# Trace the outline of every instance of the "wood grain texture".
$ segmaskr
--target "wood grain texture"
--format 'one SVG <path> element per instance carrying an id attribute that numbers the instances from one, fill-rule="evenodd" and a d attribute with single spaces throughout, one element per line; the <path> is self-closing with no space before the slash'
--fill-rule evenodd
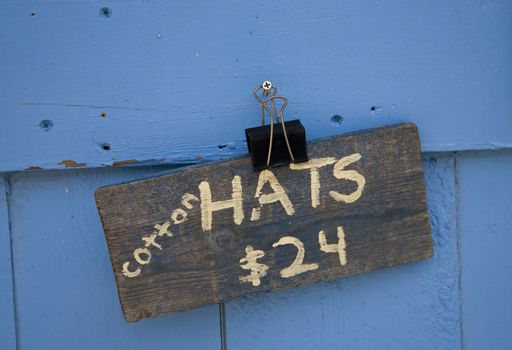
<path id="1" fill-rule="evenodd" d="M 183 163 L 217 160 L 246 153 L 243 128 L 259 125 L 259 109 L 250 91 L 261 81 L 270 78 L 290 101 L 286 111 L 288 119 L 299 117 L 312 139 L 390 123 L 412 121 L 420 126 L 424 151 L 512 148 L 512 100 L 511 29 L 512 7 L 509 1 L 466 0 L 464 4 L 440 0 L 424 1 L 411 6 L 408 1 L 326 1 L 322 5 L 304 0 L 290 0 L 272 4 L 272 12 L 264 2 L 241 3 L 235 0 L 215 2 L 133 1 L 113 0 L 103 4 L 93 1 L 47 1 L 1 1 L 0 10 L 0 92 L 3 117 L 0 126 L 0 171 L 22 170 L 37 167 L 47 169 L 66 168 L 70 161 L 89 167 L 109 166 L 120 161 Z M 341 124 L 330 120 L 335 114 L 344 118 Z M 106 6 L 111 9 L 110 16 L 103 15 L 100 9 Z M 111 144 L 109 152 L 102 149 L 103 143 Z M 41 122 L 45 120 L 52 121 L 52 128 Z"/>
<path id="2" fill-rule="evenodd" d="M 417 129 L 411 123 L 354 133 L 310 143 L 308 149 L 310 159 L 333 157 L 337 159 L 357 153 L 363 157 L 346 168 L 362 174 L 367 179 L 362 197 L 352 204 L 336 202 L 329 196 L 330 192 L 350 193 L 355 190 L 354 182 L 335 180 L 332 166 L 319 169 L 321 184 L 319 206 L 312 208 L 309 170 L 291 170 L 287 167 L 272 169 L 294 206 L 296 213 L 289 217 L 278 203 L 262 206 L 260 221 L 250 221 L 251 211 L 256 202 L 254 196 L 259 173 L 253 172 L 249 157 L 200 167 L 193 167 L 152 179 L 103 188 L 96 191 L 96 199 L 106 235 L 124 314 L 127 321 L 183 310 L 250 294 L 284 289 L 428 258 L 432 256 L 432 240 L 426 207 L 422 167 Z M 201 181 L 209 181 L 214 202 L 231 198 L 232 178 L 237 175 L 241 176 L 245 219 L 241 225 L 233 224 L 233 209 L 227 209 L 214 213 L 211 231 L 203 232 L 199 201 L 192 202 L 194 207 L 187 212 L 187 221 L 179 225 L 170 227 L 173 237 L 159 236 L 157 240 L 162 249 L 151 246 L 151 259 L 147 265 L 148 255 L 139 255 L 139 261 L 134 260 L 134 250 L 145 246 L 143 239 L 154 231 L 154 225 L 167 221 L 172 212 L 181 206 L 181 197 L 185 192 L 200 197 L 198 187 Z M 319 269 L 288 278 L 282 278 L 278 273 L 295 259 L 296 249 L 291 246 L 271 248 L 282 236 L 294 236 L 302 241 L 306 250 L 304 263 L 318 263 Z M 240 259 L 245 256 L 244 250 L 248 245 L 265 252 L 266 256 L 259 261 L 269 266 L 268 274 L 261 278 L 261 285 L 256 287 L 248 283 L 241 283 L 238 278 L 247 274 L 240 266 Z M 346 237 L 347 264 L 340 265 L 338 254 L 319 251 L 318 232 L 324 229 L 329 243 L 336 243 L 336 229 L 343 225 Z M 140 275 L 131 279 L 122 274 L 124 263 L 129 263 L 132 270 L 140 265 Z"/>

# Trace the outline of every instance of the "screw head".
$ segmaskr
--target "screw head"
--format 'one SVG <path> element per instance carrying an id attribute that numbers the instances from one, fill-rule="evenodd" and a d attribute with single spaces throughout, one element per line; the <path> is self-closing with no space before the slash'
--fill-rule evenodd
<path id="1" fill-rule="evenodd" d="M 265 91 L 269 91 L 272 87 L 272 83 L 271 82 L 267 80 L 262 83 L 262 87 Z"/>

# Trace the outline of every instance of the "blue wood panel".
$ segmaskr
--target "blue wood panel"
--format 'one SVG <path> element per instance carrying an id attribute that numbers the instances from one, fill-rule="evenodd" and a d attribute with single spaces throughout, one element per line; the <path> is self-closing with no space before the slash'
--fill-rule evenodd
<path id="1" fill-rule="evenodd" d="M 462 312 L 465 349 L 512 349 L 512 262 L 511 258 L 512 236 L 512 152 L 504 153 L 466 155 L 458 158 L 458 169 L 460 188 L 460 230 L 462 253 L 462 271 L 463 305 Z"/>
<path id="2" fill-rule="evenodd" d="M 50 169 L 73 165 L 100 166 L 128 160 L 178 163 L 217 159 L 246 152 L 243 129 L 258 124 L 258 109 L 251 95 L 252 88 L 264 79 L 272 79 L 290 100 L 287 116 L 301 118 L 311 139 L 361 128 L 401 121 L 413 121 L 419 125 L 424 147 L 427 151 L 512 147 L 512 98 L 512 40 L 512 3 L 508 1 L 481 0 L 455 1 L 433 0 L 360 1 L 356 0 L 318 2 L 297 0 L 269 4 L 265 2 L 133 1 L 114 0 L 104 3 L 93 1 L 1 1 L 0 6 L 0 102 L 2 109 L 0 132 L 0 171 L 19 170 L 35 167 Z M 331 121 L 332 115 L 342 115 L 343 122 Z"/>
<path id="3" fill-rule="evenodd" d="M 16 350 L 15 315 L 14 308 L 12 270 L 11 250 L 7 196 L 7 183 L 2 173 L 0 175 L 0 349 L 7 350 Z"/>
<path id="4" fill-rule="evenodd" d="M 233 350 L 257 348 L 262 349 L 440 349 L 454 350 L 461 347 L 461 342 L 459 322 L 460 314 L 459 272 L 456 227 L 456 191 L 454 164 L 453 158 L 434 158 L 425 161 L 429 209 L 433 228 L 435 257 L 428 261 L 387 269 L 336 281 L 226 303 L 228 348 Z"/>
<path id="5" fill-rule="evenodd" d="M 147 169 L 141 167 L 136 169 L 85 170 L 81 171 L 22 173 L 11 175 L 11 206 L 13 249 L 16 280 L 19 345 L 22 349 L 220 349 L 219 313 L 216 305 L 188 312 L 140 322 L 135 324 L 127 324 L 122 316 L 106 243 L 93 198 L 93 191 L 99 186 L 157 174 L 159 168 Z"/>

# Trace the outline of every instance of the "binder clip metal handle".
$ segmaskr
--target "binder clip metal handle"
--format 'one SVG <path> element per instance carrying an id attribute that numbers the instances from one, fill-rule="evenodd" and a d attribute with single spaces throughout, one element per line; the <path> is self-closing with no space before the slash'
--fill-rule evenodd
<path id="1" fill-rule="evenodd" d="M 274 130 L 274 124 L 276 120 L 281 122 L 284 137 L 289 154 L 291 161 L 295 163 L 295 160 L 289 141 L 284 120 L 283 112 L 288 102 L 287 98 L 280 96 L 271 96 L 263 102 L 262 106 L 269 113 L 270 117 L 270 133 L 269 148 L 267 160 L 267 167 L 269 167 L 271 158 Z M 282 99 L 283 103 L 280 109 L 279 115 L 277 115 L 274 99 Z M 266 105 L 270 100 L 272 103 L 272 110 Z M 262 126 L 264 126 L 264 122 L 263 120 Z"/>
<path id="2" fill-rule="evenodd" d="M 298 119 L 285 122 L 284 117 L 284 110 L 288 103 L 287 98 L 277 95 L 277 89 L 269 81 L 265 81 L 263 84 L 256 87 L 253 92 L 260 105 L 260 110 L 262 122 L 262 126 L 245 129 L 248 148 L 252 158 L 253 167 L 256 171 L 271 167 L 287 165 L 292 162 L 297 163 L 308 161 L 306 142 L 306 137 L 305 130 L 301 123 Z M 258 91 L 263 89 L 263 96 L 270 96 L 263 100 L 258 95 Z M 269 115 L 270 124 L 265 126 L 265 114 Z M 278 113 L 276 105 L 277 100 L 282 102 L 281 106 Z"/>

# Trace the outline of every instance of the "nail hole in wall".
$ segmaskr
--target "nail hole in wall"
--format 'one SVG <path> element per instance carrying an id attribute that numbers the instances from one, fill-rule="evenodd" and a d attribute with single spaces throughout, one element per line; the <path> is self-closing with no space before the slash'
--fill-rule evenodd
<path id="1" fill-rule="evenodd" d="M 332 125 L 336 127 L 339 127 L 343 121 L 343 117 L 340 115 L 333 115 L 330 120 Z"/>
<path id="2" fill-rule="evenodd" d="M 105 143 L 101 145 L 101 148 L 105 151 L 110 151 L 111 148 L 110 145 L 111 144 Z"/>
<path id="3" fill-rule="evenodd" d="M 45 119 L 39 123 L 40 128 L 47 132 L 53 127 L 53 122 L 51 120 Z"/>
<path id="4" fill-rule="evenodd" d="M 112 10 L 108 7 L 102 7 L 99 12 L 99 16 L 102 17 L 108 18 L 112 16 Z"/>
<path id="5" fill-rule="evenodd" d="M 106 118 L 107 114 L 106 112 L 101 112 L 100 115 L 100 117 L 104 118 L 105 116 Z"/>

